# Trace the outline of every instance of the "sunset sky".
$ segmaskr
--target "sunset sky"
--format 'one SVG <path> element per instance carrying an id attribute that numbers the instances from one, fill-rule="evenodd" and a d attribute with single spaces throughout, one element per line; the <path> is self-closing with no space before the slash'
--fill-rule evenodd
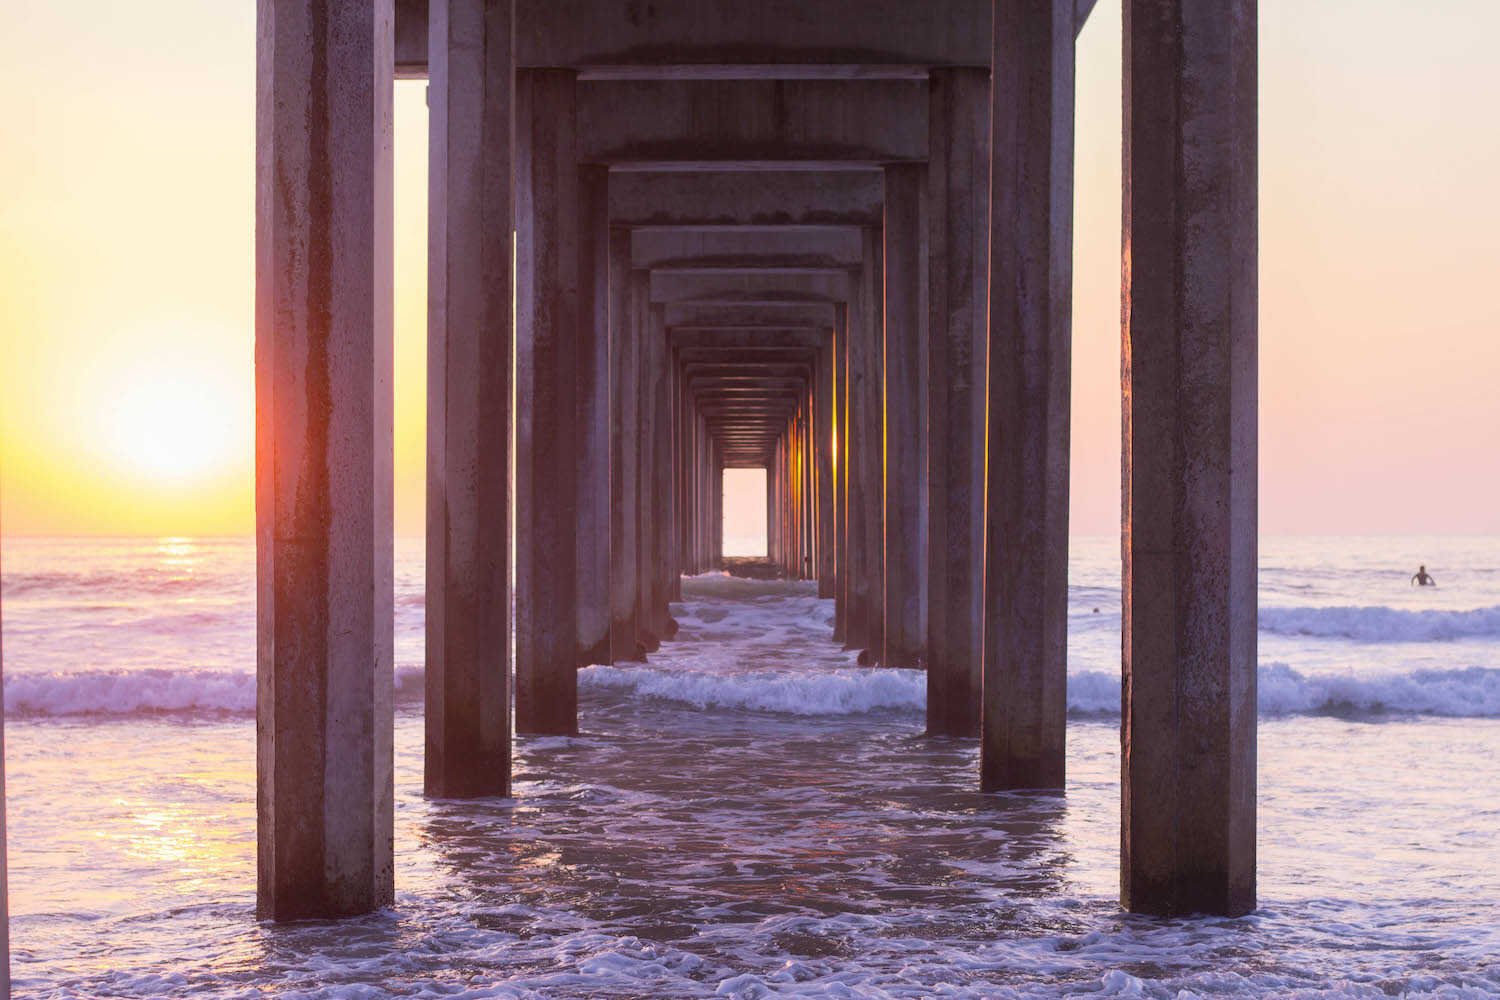
<path id="1" fill-rule="evenodd" d="M 252 393 L 254 2 L 5 0 L 0 6 L 0 122 L 0 512 L 6 533 L 247 533 L 252 527 Z M 1495 126 L 1500 85 L 1500 5 L 1487 0 L 1261 0 L 1261 518 L 1266 533 L 1500 533 L 1500 190 L 1500 129 Z M 1074 532 L 1107 534 L 1118 529 L 1120 0 L 1102 0 L 1079 43 L 1073 480 Z M 397 85 L 397 531 L 421 533 L 425 298 L 426 111 L 420 82 Z"/>

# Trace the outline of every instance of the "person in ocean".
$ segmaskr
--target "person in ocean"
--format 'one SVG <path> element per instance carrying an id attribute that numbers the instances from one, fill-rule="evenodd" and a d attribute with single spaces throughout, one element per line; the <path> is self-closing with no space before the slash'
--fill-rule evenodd
<path id="1" fill-rule="evenodd" d="M 1414 584 L 1425 587 L 1430 586 L 1436 586 L 1435 579 L 1428 574 L 1424 565 L 1419 565 L 1419 570 L 1411 579 Z"/>

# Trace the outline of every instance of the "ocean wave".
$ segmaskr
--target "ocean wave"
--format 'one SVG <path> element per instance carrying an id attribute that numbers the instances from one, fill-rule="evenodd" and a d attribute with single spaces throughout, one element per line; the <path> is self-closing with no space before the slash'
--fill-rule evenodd
<path id="1" fill-rule="evenodd" d="M 1500 669 L 1478 667 L 1444 670 L 1425 669 L 1405 673 L 1360 677 L 1350 673 L 1328 674 L 1303 674 L 1282 663 L 1262 663 L 1258 673 L 1258 707 L 1260 716 L 1425 716 L 1459 718 L 1500 718 Z M 1088 716 L 1118 716 L 1121 709 L 1119 676 L 1089 670 L 1070 675 L 1068 697 L 1070 713 Z"/>
<path id="2" fill-rule="evenodd" d="M 657 669 L 644 666 L 594 666 L 579 672 L 581 690 L 616 693 L 712 709 L 770 712 L 810 717 L 852 715 L 883 711 L 919 713 L 925 709 L 926 679 L 918 670 L 853 668 L 818 671 L 769 671 L 733 673 Z M 151 669 L 138 671 L 88 671 L 72 673 L 14 674 L 5 678 L 6 714 L 21 717 L 120 716 L 163 714 L 251 715 L 255 709 L 256 683 L 253 672 Z M 1261 716 L 1424 716 L 1458 718 L 1500 718 L 1500 669 L 1476 667 L 1360 677 L 1352 674 L 1303 674 L 1282 663 L 1266 663 L 1259 669 L 1259 707 Z M 1121 708 L 1119 675 L 1098 671 L 1078 671 L 1069 676 L 1068 699 L 1070 715 L 1085 718 L 1118 717 Z M 420 706 L 423 690 L 423 670 L 415 665 L 396 670 L 396 701 L 402 706 Z"/>
<path id="3" fill-rule="evenodd" d="M 1413 642 L 1453 640 L 1467 638 L 1500 637 L 1500 607 L 1486 607 L 1467 610 L 1406 610 L 1380 606 L 1349 607 L 1281 608 L 1261 608 L 1259 612 L 1259 631 L 1273 634 L 1322 638 L 1343 638 L 1361 641 Z"/>
<path id="4" fill-rule="evenodd" d="M 136 671 L 86 671 L 62 673 L 12 674 L 5 677 L 4 698 L 6 714 L 21 717 L 125 716 L 181 714 L 251 715 L 255 709 L 257 686 L 254 673 L 234 671 L 149 669 Z M 399 705 L 421 701 L 424 673 L 420 667 L 401 667 L 396 670 L 396 698 Z"/>
<path id="5" fill-rule="evenodd" d="M 920 710 L 925 706 L 926 676 L 919 670 L 854 668 L 814 672 L 766 672 L 726 674 L 691 671 L 668 671 L 642 667 L 593 666 L 579 672 L 581 689 L 624 691 L 645 697 L 693 705 L 702 708 L 744 709 L 808 716 L 831 716 L 859 714 L 882 710 Z"/>

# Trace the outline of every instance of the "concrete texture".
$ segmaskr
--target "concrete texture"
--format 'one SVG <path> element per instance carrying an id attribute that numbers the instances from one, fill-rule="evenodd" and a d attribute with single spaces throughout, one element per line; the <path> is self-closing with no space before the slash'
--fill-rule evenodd
<path id="1" fill-rule="evenodd" d="M 852 226 L 878 225 L 881 217 L 881 175 L 878 169 L 747 171 L 719 170 L 703 171 L 616 171 L 611 175 L 610 218 L 616 226 L 676 226 L 815 225 Z"/>
<path id="2" fill-rule="evenodd" d="M 1257 351 L 1257 32 L 1255 0 L 1127 0 L 1125 7 L 1124 420 L 1124 691 L 1122 803 L 1122 903 L 1136 912 L 1242 914 L 1255 907 Z"/>
<path id="3" fill-rule="evenodd" d="M 883 642 L 883 599 L 882 440 L 883 266 L 881 233 L 877 228 L 865 231 L 865 264 L 848 306 L 849 350 L 850 437 L 849 540 L 849 608 L 846 620 L 845 647 L 866 652 L 878 663 Z"/>
<path id="4" fill-rule="evenodd" d="M 1065 766 L 1072 258 L 1074 57 L 1072 0 L 1043 3 L 1007 0 L 996 5 L 994 74 L 991 88 L 992 146 L 987 525 L 983 739 L 981 746 L 981 788 L 985 791 L 1064 788 Z"/>
<path id="5" fill-rule="evenodd" d="M 611 415 L 610 372 L 611 347 L 610 331 L 608 183 L 608 168 L 591 165 L 579 169 L 579 309 L 577 371 L 578 442 L 578 511 L 576 528 L 578 661 L 581 666 L 611 663 L 610 532 Z"/>
<path id="6" fill-rule="evenodd" d="M 919 6 L 896 0 L 774 0 L 751 5 L 706 5 L 690 0 L 659 0 L 644 6 L 630 0 L 522 0 L 518 5 L 517 65 L 528 68 L 599 67 L 620 76 L 637 67 L 640 75 L 674 78 L 750 78 L 780 75 L 833 75 L 827 66 L 906 68 L 915 65 L 987 65 L 990 0 L 944 0 Z M 413 24 L 424 12 L 425 0 L 400 0 L 402 19 L 401 49 L 394 57 L 409 74 L 425 66 L 424 36 Z"/>
<path id="7" fill-rule="evenodd" d="M 494 0 L 435 0 L 432 9 L 433 51 L 430 88 L 428 387 L 425 729 L 424 791 L 435 797 L 505 796 L 510 793 L 510 411 L 513 334 L 512 293 L 513 77 L 511 63 L 511 4 Z"/>
<path id="8" fill-rule="evenodd" d="M 926 235 L 922 208 L 926 168 L 921 165 L 888 166 L 885 171 L 883 392 L 884 603 L 885 640 L 881 661 L 886 666 L 917 667 L 924 661 L 926 614 L 926 471 L 924 389 L 927 372 L 923 351 L 926 345 Z"/>
<path id="9" fill-rule="evenodd" d="M 935 70 L 931 80 L 933 145 L 928 171 L 928 207 L 930 224 L 928 369 L 935 375 L 929 380 L 927 721 L 930 734 L 976 737 L 980 729 L 983 610 L 985 399 L 988 330 L 987 303 L 989 136 L 989 75 L 979 69 Z"/>
<path id="10" fill-rule="evenodd" d="M 515 724 L 517 733 L 559 735 L 577 732 L 578 595 L 574 559 L 561 554 L 575 552 L 578 517 L 578 414 L 577 391 L 579 303 L 579 205 L 575 142 L 575 75 L 570 71 L 535 70 L 518 73 L 517 188 L 517 363 L 516 697 Z"/>
<path id="11" fill-rule="evenodd" d="M 800 160 L 849 161 L 873 164 L 925 160 L 928 151 L 926 80 L 714 80 L 709 81 L 589 80 L 579 86 L 580 158 L 587 162 L 738 161 L 748 163 Z"/>
<path id="12" fill-rule="evenodd" d="M 256 223 L 257 553 L 258 650 L 257 759 L 258 914 L 273 920 L 337 917 L 374 910 L 393 901 L 393 851 L 392 282 L 392 9 L 390 1 L 331 5 L 311 0 L 262 0 L 258 6 Z"/>
<path id="13" fill-rule="evenodd" d="M 610 555 L 611 642 L 612 660 L 618 662 L 637 659 L 645 652 L 638 647 L 637 605 L 639 582 L 639 551 L 640 401 L 638 388 L 640 380 L 639 333 L 632 308 L 630 274 L 631 237 L 627 230 L 612 230 L 609 239 L 610 296 L 611 466 Z"/>

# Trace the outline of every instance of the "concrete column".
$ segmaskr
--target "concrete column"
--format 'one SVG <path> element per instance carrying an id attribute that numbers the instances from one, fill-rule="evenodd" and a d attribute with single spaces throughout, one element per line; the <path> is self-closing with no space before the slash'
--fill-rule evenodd
<path id="1" fill-rule="evenodd" d="M 333 5 L 317 0 L 263 0 L 258 4 L 256 225 L 258 913 L 274 920 L 339 917 L 377 909 L 393 899 L 393 680 L 392 149 L 393 15 L 391 0 Z"/>
<path id="2" fill-rule="evenodd" d="M 639 335 L 631 311 L 631 236 L 629 230 L 617 229 L 610 233 L 610 304 L 611 349 L 610 356 L 611 398 L 610 560 L 611 650 L 613 661 L 639 660 L 644 652 L 638 647 L 636 609 L 639 578 L 639 528 L 638 489 L 640 438 L 639 407 Z"/>
<path id="3" fill-rule="evenodd" d="M 833 352 L 830 346 L 819 351 L 816 364 L 815 387 L 816 423 L 813 446 L 816 457 L 817 480 L 818 528 L 817 542 L 818 550 L 818 597 L 826 599 L 834 596 L 836 576 L 834 454 L 833 450 L 834 416 L 833 388 L 834 376 Z"/>
<path id="4" fill-rule="evenodd" d="M 848 456 L 848 388 L 847 307 L 838 304 L 835 308 L 835 322 L 832 332 L 834 432 L 834 542 L 836 549 L 834 587 L 835 612 L 833 640 L 842 643 L 847 640 L 849 536 L 848 511 L 848 483 L 850 478 Z"/>
<path id="5" fill-rule="evenodd" d="M 639 454 L 637 489 L 639 514 L 636 526 L 638 559 L 637 611 L 638 640 L 646 652 L 654 652 L 660 647 L 660 636 L 653 622 L 651 605 L 653 580 L 654 522 L 658 516 L 651 465 L 656 433 L 656 411 L 652 403 L 651 384 L 658 376 L 659 356 L 653 352 L 653 345 L 660 335 L 653 325 L 652 308 L 649 299 L 649 271 L 633 269 L 630 279 L 632 294 L 631 310 L 636 332 L 639 373 L 636 390 L 638 402 Z"/>
<path id="6" fill-rule="evenodd" d="M 992 136 L 987 529 L 983 739 L 981 746 L 981 788 L 986 791 L 1064 787 L 1065 777 L 1066 679 L 1072 256 L 1074 61 L 1074 0 L 999 0 L 995 6 L 995 53 L 991 92 Z"/>
<path id="7" fill-rule="evenodd" d="M 712 470 L 711 485 L 713 502 L 711 526 L 712 534 L 712 568 L 717 570 L 723 567 L 723 482 L 724 463 L 721 450 L 716 445 Z"/>
<path id="8" fill-rule="evenodd" d="M 654 479 L 653 492 L 655 507 L 653 511 L 652 582 L 652 623 L 658 635 L 665 641 L 677 631 L 670 614 L 670 597 L 672 586 L 671 534 L 675 520 L 674 499 L 672 488 L 672 446 L 669 374 L 664 305 L 652 305 L 650 335 L 653 360 L 652 405 L 655 410 L 651 473 Z"/>
<path id="9" fill-rule="evenodd" d="M 513 332 L 512 326 L 513 10 L 511 0 L 438 0 L 430 6 L 430 148 L 426 618 L 425 793 L 436 797 L 507 796 L 510 791 L 510 409 Z"/>
<path id="10" fill-rule="evenodd" d="M 670 437 L 665 400 L 667 385 L 665 335 L 662 307 L 646 302 L 644 315 L 642 401 L 642 565 L 643 607 L 648 650 L 668 637 L 668 624 L 664 597 L 665 575 L 663 567 L 666 533 L 669 529 L 671 516 L 669 471 L 664 472 L 669 460 Z"/>
<path id="11" fill-rule="evenodd" d="M 883 262 L 881 231 L 866 229 L 864 261 L 855 301 L 850 304 L 850 502 L 850 605 L 845 646 L 868 653 L 863 662 L 879 662 L 884 635 L 883 622 L 882 406 L 881 393 Z"/>
<path id="12" fill-rule="evenodd" d="M 566 70 L 525 70 L 518 72 L 517 271 L 517 377 L 516 730 L 522 734 L 575 734 L 577 725 L 578 603 L 575 554 L 578 523 L 578 439 L 579 203 L 576 134 L 575 72 Z"/>
<path id="13" fill-rule="evenodd" d="M 989 148 L 989 79 L 983 69 L 937 69 L 930 75 L 930 147 L 928 203 L 930 225 L 928 370 L 935 375 L 929 381 L 928 473 L 927 720 L 930 734 L 977 737 L 980 727 L 983 609 L 985 381 L 986 377 Z"/>
<path id="14" fill-rule="evenodd" d="M 925 261 L 922 205 L 925 167 L 919 163 L 885 167 L 884 286 L 884 446 L 885 650 L 882 662 L 890 666 L 915 667 L 922 661 L 925 638 L 926 515 L 925 392 Z"/>
<path id="15" fill-rule="evenodd" d="M 578 420 L 578 520 L 576 541 L 579 665 L 610 662 L 610 446 L 611 442 L 608 166 L 586 165 L 579 167 L 579 306 L 577 392 Z"/>
<path id="16" fill-rule="evenodd" d="M 1242 914 L 1255 907 L 1257 528 L 1257 33 L 1256 0 L 1129 0 L 1125 3 L 1124 298 L 1124 656 L 1122 902 L 1136 912 Z"/>

